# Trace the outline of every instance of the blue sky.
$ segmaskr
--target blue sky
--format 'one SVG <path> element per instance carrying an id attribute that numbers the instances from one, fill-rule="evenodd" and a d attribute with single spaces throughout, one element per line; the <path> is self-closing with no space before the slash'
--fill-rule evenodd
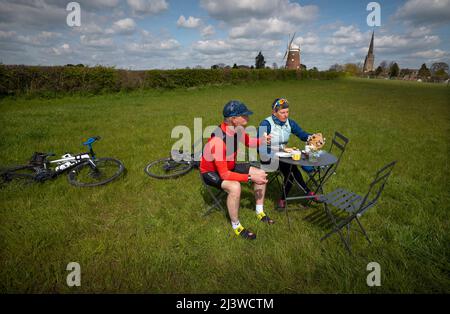
<path id="1" fill-rule="evenodd" d="M 306 1 L 282 0 L 79 0 L 81 11 L 81 27 L 69 27 L 66 22 L 68 1 L 54 0 L 0 0 L 0 62 L 6 64 L 62 65 L 67 63 L 93 65 L 99 64 L 129 69 L 180 68 L 200 66 L 206 68 L 216 63 L 253 65 L 256 56 L 260 50 L 265 57 L 266 65 L 282 65 L 288 34 L 297 33 L 293 43 L 301 48 L 301 62 L 309 68 L 316 66 L 323 71 L 336 63 L 342 64 L 364 62 L 372 30 L 366 23 L 368 1 L 355 0 L 341 1 L 310 0 Z M 388 1 L 377 1 L 381 7 L 381 27 L 375 27 L 375 65 L 384 60 L 398 62 L 401 68 L 419 68 L 422 63 L 431 64 L 438 61 L 450 63 L 450 0 L 392 0 Z"/>

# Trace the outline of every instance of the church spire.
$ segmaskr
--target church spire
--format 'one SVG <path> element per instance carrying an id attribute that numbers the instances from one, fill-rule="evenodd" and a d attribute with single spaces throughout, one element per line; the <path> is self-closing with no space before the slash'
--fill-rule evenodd
<path id="1" fill-rule="evenodd" d="M 374 31 L 373 31 L 367 56 L 366 56 L 363 68 L 363 72 L 369 72 L 374 71 L 374 56 L 373 52 L 374 46 Z"/>
<path id="2" fill-rule="evenodd" d="M 373 31 L 370 44 L 368 54 L 373 54 L 374 37 L 374 31 Z"/>

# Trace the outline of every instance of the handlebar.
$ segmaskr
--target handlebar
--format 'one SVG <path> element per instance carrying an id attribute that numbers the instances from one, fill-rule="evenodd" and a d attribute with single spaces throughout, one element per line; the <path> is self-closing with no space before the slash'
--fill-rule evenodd
<path id="1" fill-rule="evenodd" d="M 85 142 L 82 144 L 86 146 L 89 148 L 89 152 L 91 156 L 95 159 L 96 157 L 94 150 L 93 152 L 92 144 L 96 141 L 100 140 L 102 138 L 99 136 L 95 136 L 90 138 Z"/>

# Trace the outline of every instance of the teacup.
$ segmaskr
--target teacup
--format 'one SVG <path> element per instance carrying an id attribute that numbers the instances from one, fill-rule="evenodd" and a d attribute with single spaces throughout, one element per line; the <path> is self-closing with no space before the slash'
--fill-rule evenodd
<path id="1" fill-rule="evenodd" d="M 293 151 L 295 152 L 292 152 L 292 159 L 296 161 L 300 160 L 301 158 L 301 152 L 297 151 Z"/>

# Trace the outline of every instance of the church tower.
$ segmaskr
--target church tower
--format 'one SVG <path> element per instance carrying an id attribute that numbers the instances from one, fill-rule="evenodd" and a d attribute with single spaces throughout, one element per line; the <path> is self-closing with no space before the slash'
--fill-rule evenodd
<path id="1" fill-rule="evenodd" d="M 369 48 L 368 53 L 365 59 L 363 70 L 364 73 L 374 71 L 374 56 L 373 52 L 374 40 L 374 33 L 373 31 Z"/>

